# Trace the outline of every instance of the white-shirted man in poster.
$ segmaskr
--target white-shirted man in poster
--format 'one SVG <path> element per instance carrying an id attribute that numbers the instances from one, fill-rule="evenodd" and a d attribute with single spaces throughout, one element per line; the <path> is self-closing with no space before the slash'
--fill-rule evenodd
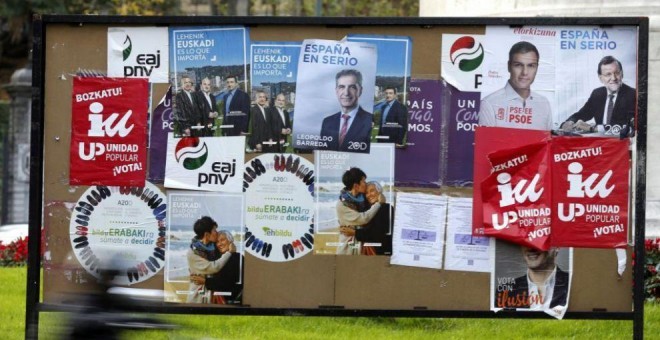
<path id="1" fill-rule="evenodd" d="M 535 79 L 538 68 L 540 56 L 536 47 L 528 42 L 522 41 L 513 45 L 509 51 L 508 70 L 510 77 L 505 87 L 485 97 L 481 102 L 479 116 L 479 125 L 486 126 L 506 127 L 523 129 L 552 130 L 552 119 L 550 103 L 545 97 L 531 90 L 531 86 Z"/>

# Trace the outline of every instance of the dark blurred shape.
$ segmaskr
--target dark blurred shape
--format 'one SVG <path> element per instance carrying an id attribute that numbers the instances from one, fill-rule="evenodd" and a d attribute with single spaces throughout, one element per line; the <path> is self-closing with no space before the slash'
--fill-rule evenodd
<path id="1" fill-rule="evenodd" d="M 121 263 L 110 261 L 113 265 L 109 266 L 103 265 L 99 272 L 100 278 L 93 286 L 91 291 L 76 298 L 76 306 L 69 308 L 71 312 L 63 339 L 119 339 L 122 331 L 126 330 L 155 329 L 172 329 L 177 327 L 164 322 L 147 314 L 141 315 L 135 312 L 148 311 L 150 305 L 160 304 L 163 300 L 162 291 L 137 289 L 114 286 L 112 282 L 117 275 L 126 275 L 116 268 L 122 268 Z"/>

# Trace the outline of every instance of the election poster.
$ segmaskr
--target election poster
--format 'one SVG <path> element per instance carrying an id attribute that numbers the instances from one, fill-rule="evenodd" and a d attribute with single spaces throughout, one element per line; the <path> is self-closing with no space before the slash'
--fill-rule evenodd
<path id="1" fill-rule="evenodd" d="M 412 39 L 407 36 L 349 34 L 345 40 L 349 41 L 370 43 L 376 46 L 378 54 L 377 58 L 375 103 L 373 108 L 375 137 L 375 142 L 394 143 L 401 146 L 405 144 L 405 137 L 408 130 L 408 110 L 407 103 L 412 57 Z"/>
<path id="2" fill-rule="evenodd" d="M 147 79 L 113 78 L 100 77 L 88 78 L 74 77 L 72 96 L 72 131 L 70 151 L 70 185 L 143 186 L 145 182 L 147 154 L 146 149 L 147 116 L 149 91 Z"/>
<path id="3" fill-rule="evenodd" d="M 442 114 L 447 117 L 446 175 L 444 181 L 446 185 L 459 187 L 470 186 L 473 184 L 474 131 L 478 125 L 480 98 L 480 92 L 461 91 L 449 84 L 444 84 L 443 89 L 443 100 L 449 101 L 449 105 L 444 106 L 445 111 L 448 107 L 449 111 Z"/>
<path id="4" fill-rule="evenodd" d="M 527 312 L 542 312 L 561 320 L 568 309 L 573 269 L 573 249 L 552 247 L 545 251 L 538 250 L 514 244 L 501 240 L 496 240 L 494 256 L 492 256 L 493 268 L 491 275 L 491 310 L 496 312 L 501 310 Z"/>
<path id="5" fill-rule="evenodd" d="M 247 93 L 248 89 L 249 65 L 248 54 L 249 32 L 247 28 L 236 26 L 221 26 L 217 27 L 171 27 L 169 32 L 170 36 L 170 82 L 172 86 L 174 127 L 176 137 L 185 136 L 201 137 L 212 136 L 238 136 L 247 134 L 250 108 L 250 99 Z"/>
<path id="6" fill-rule="evenodd" d="M 610 138 L 581 138 L 559 137 L 553 139 L 552 148 L 553 207 L 555 211 L 552 217 L 552 244 L 556 246 L 568 246 L 598 248 L 626 248 L 628 237 L 628 223 L 630 160 L 629 151 L 630 143 L 627 139 L 621 140 Z"/>
<path id="7" fill-rule="evenodd" d="M 216 304 L 233 305 L 242 303 L 244 257 L 243 237 L 244 215 L 245 202 L 242 194 L 193 192 L 187 191 L 168 191 L 167 230 L 168 234 L 164 289 L 167 302 Z"/>
<path id="8" fill-rule="evenodd" d="M 636 94 L 638 37 L 637 28 L 632 26 L 524 26 L 520 27 L 488 26 L 484 35 L 442 35 L 442 77 L 461 92 L 480 92 L 479 124 L 485 126 L 509 127 L 522 129 L 561 130 L 569 134 L 591 134 L 616 137 L 634 127 L 634 120 L 637 109 L 637 98 Z"/>
<path id="9" fill-rule="evenodd" d="M 480 91 L 483 81 L 484 73 L 483 69 L 484 59 L 488 58 L 494 52 L 485 49 L 486 42 L 484 35 L 450 34 L 442 34 L 441 61 L 441 75 L 443 79 L 461 91 L 469 92 L 474 91 Z"/>
<path id="10" fill-rule="evenodd" d="M 253 98 L 260 106 L 259 99 L 265 94 L 265 113 L 269 113 L 264 122 L 256 117 L 252 120 L 251 135 L 256 137 L 260 132 L 264 139 L 276 142 L 269 148 L 262 148 L 262 152 L 268 151 L 293 152 L 293 148 L 291 144 L 291 137 L 294 114 L 294 107 L 296 99 L 296 85 L 298 62 L 301 46 L 301 42 L 253 41 L 250 47 L 251 73 L 251 81 Z"/>
<path id="11" fill-rule="evenodd" d="M 461 197 L 448 197 L 447 222 L 445 252 L 445 270 L 477 272 L 486 272 L 490 273 L 492 269 L 492 264 L 490 258 L 495 243 L 494 238 L 485 236 L 478 236 L 472 235 L 472 226 L 470 222 L 472 210 L 472 199 Z"/>
<path id="12" fill-rule="evenodd" d="M 408 109 L 408 129 L 405 148 L 395 148 L 395 180 L 397 186 L 438 187 L 442 184 L 442 172 L 443 162 L 441 157 L 442 149 L 442 101 L 442 84 L 436 80 L 412 79 L 409 86 Z M 470 150 L 471 148 L 463 147 Z"/>
<path id="13" fill-rule="evenodd" d="M 505 149 L 491 153 L 487 156 L 491 164 L 491 174 L 480 183 L 481 189 L 481 204 L 483 211 L 483 218 L 484 234 L 536 249 L 547 250 L 550 245 L 552 210 L 552 190 L 553 184 L 549 157 L 551 148 L 549 143 L 541 142 L 510 149 Z"/>
<path id="14" fill-rule="evenodd" d="M 492 166 L 489 160 L 488 155 L 496 151 L 517 148 L 526 145 L 548 141 L 551 137 L 549 131 L 530 130 L 511 130 L 506 128 L 496 127 L 480 127 L 476 128 L 475 134 L 474 155 L 474 183 L 480 183 L 491 174 Z M 481 185 L 473 185 L 473 213 L 472 217 L 473 235 L 478 236 L 484 235 L 484 219 L 482 205 L 482 189 Z M 512 131 L 515 133 L 515 138 L 512 138 Z"/>
<path id="15" fill-rule="evenodd" d="M 389 264 L 438 269 L 442 269 L 445 233 L 445 225 L 447 213 L 447 197 L 418 193 L 408 193 L 398 192 L 397 197 L 397 213 L 395 217 L 393 237 L 393 251 Z"/>
<path id="16" fill-rule="evenodd" d="M 597 135 L 618 137 L 626 126 L 636 126 L 630 121 L 636 117 L 637 105 L 636 86 L 637 82 L 638 40 L 638 28 L 630 26 L 591 27 L 587 26 L 573 27 L 569 26 L 557 29 L 555 48 L 557 59 L 557 80 L 555 84 L 557 96 L 557 111 L 554 121 L 559 124 L 569 121 L 576 123 L 581 120 L 585 124 L 572 124 L 564 125 L 565 130 L 582 134 L 587 133 L 596 133 Z M 611 110 L 608 96 L 613 93 Z"/>
<path id="17" fill-rule="evenodd" d="M 168 27 L 108 27 L 107 54 L 108 76 L 113 77 L 140 78 L 148 79 L 150 83 L 168 83 L 169 51 Z"/>
<path id="18" fill-rule="evenodd" d="M 369 154 L 322 151 L 315 151 L 315 174 L 316 178 L 315 197 L 316 212 L 315 217 L 315 254 L 362 255 L 389 255 L 391 251 L 392 224 L 394 220 L 394 144 L 373 144 Z M 345 177 L 348 184 L 342 182 Z M 360 180 L 366 176 L 365 182 Z"/>
<path id="19" fill-rule="evenodd" d="M 244 151 L 245 137 L 195 137 L 175 138 L 172 132 L 168 136 L 164 186 L 168 188 L 193 190 L 241 193 L 243 189 L 242 184 L 243 180 L 242 175 L 244 168 Z"/>
<path id="20" fill-rule="evenodd" d="M 172 125 L 172 97 L 171 86 L 151 114 L 151 119 L 149 139 L 149 165 L 148 180 L 154 183 L 163 183 L 165 176 L 165 169 L 167 150 L 167 144 L 168 134 L 173 132 Z"/>
<path id="21" fill-rule="evenodd" d="M 552 119 L 557 106 L 555 85 L 557 61 L 555 45 L 557 27 L 529 27 L 487 26 L 484 41 L 485 56 L 482 67 L 482 84 L 479 88 L 481 92 L 479 124 L 485 126 L 493 126 L 523 129 L 547 130 L 558 129 L 558 124 Z"/>
<path id="22" fill-rule="evenodd" d="M 279 262 L 293 261 L 311 253 L 315 243 L 314 236 L 314 186 L 315 182 L 314 165 L 306 159 L 295 154 L 268 154 L 258 156 L 245 164 L 244 183 L 243 182 L 246 204 L 246 230 L 244 243 L 246 251 L 255 257 L 266 261 Z"/>
<path id="23" fill-rule="evenodd" d="M 118 285 L 132 285 L 146 281 L 161 271 L 165 264 L 165 246 L 167 238 L 166 226 L 167 202 L 161 190 L 149 181 L 140 186 L 93 186 L 88 188 L 74 205 L 69 224 L 70 240 L 74 255 L 82 267 L 91 275 L 98 279 L 102 279 L 101 274 L 102 269 L 113 269 L 119 271 L 111 283 Z"/>
<path id="24" fill-rule="evenodd" d="M 296 123 L 293 130 L 293 147 L 297 149 L 343 151 L 347 152 L 368 153 L 370 149 L 371 134 L 373 119 L 377 57 L 377 46 L 369 43 L 312 39 L 303 40 L 298 63 L 297 94 L 294 109 L 296 113 Z"/>

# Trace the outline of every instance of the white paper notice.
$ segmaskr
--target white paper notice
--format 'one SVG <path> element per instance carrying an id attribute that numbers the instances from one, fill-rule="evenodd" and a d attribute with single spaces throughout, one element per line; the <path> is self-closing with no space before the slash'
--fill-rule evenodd
<path id="1" fill-rule="evenodd" d="M 447 206 L 447 197 L 442 196 L 414 193 L 397 193 L 393 238 L 393 251 L 390 264 L 441 269 Z"/>
<path id="2" fill-rule="evenodd" d="M 489 255 L 493 246 L 493 242 L 490 237 L 480 236 L 472 236 L 472 198 L 463 198 L 449 197 L 448 202 L 447 231 L 445 266 L 446 270 L 478 272 L 491 272 L 492 266 Z"/>

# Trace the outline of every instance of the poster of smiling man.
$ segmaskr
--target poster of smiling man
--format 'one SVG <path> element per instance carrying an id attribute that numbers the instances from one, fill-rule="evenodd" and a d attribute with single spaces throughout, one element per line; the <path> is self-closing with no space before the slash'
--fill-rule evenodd
<path id="1" fill-rule="evenodd" d="M 485 55 L 482 68 L 481 100 L 479 114 L 479 125 L 515 128 L 520 129 L 549 130 L 553 129 L 553 113 L 556 109 L 555 92 L 555 70 L 556 66 L 555 39 L 551 31 L 539 28 L 534 35 L 524 30 L 489 26 L 486 31 L 484 42 Z"/>
<path id="2" fill-rule="evenodd" d="M 637 75 L 637 28 L 631 26 L 595 27 L 562 27 L 557 29 L 555 47 L 558 65 L 556 78 L 563 80 L 556 83 L 557 103 L 556 125 L 565 131 L 583 134 L 594 133 L 601 135 L 618 137 L 622 129 L 630 125 L 637 113 L 637 97 L 636 93 Z"/>
<path id="3" fill-rule="evenodd" d="M 247 93 L 248 62 L 247 45 L 249 41 L 249 30 L 244 27 L 226 27 L 170 27 L 170 80 L 173 91 L 173 104 L 174 129 L 176 137 L 187 136 L 200 137 L 226 135 L 231 136 L 246 135 L 248 130 L 250 99 Z"/>
<path id="4" fill-rule="evenodd" d="M 350 42 L 326 40 L 304 40 L 302 46 L 299 58 L 297 84 L 297 97 L 295 105 L 296 121 L 293 132 L 293 147 L 297 149 L 311 149 L 369 153 L 373 116 L 372 110 L 374 99 L 377 57 L 377 49 L 375 45 L 362 42 Z"/>
<path id="5" fill-rule="evenodd" d="M 636 113 L 637 51 L 637 28 L 629 26 L 595 27 L 549 26 L 525 26 L 521 27 L 487 26 L 485 36 L 457 36 L 443 35 L 443 78 L 462 91 L 475 91 L 481 94 L 478 125 L 543 130 L 562 130 L 566 132 L 583 134 L 588 133 L 617 136 L 621 130 L 630 125 Z"/>

